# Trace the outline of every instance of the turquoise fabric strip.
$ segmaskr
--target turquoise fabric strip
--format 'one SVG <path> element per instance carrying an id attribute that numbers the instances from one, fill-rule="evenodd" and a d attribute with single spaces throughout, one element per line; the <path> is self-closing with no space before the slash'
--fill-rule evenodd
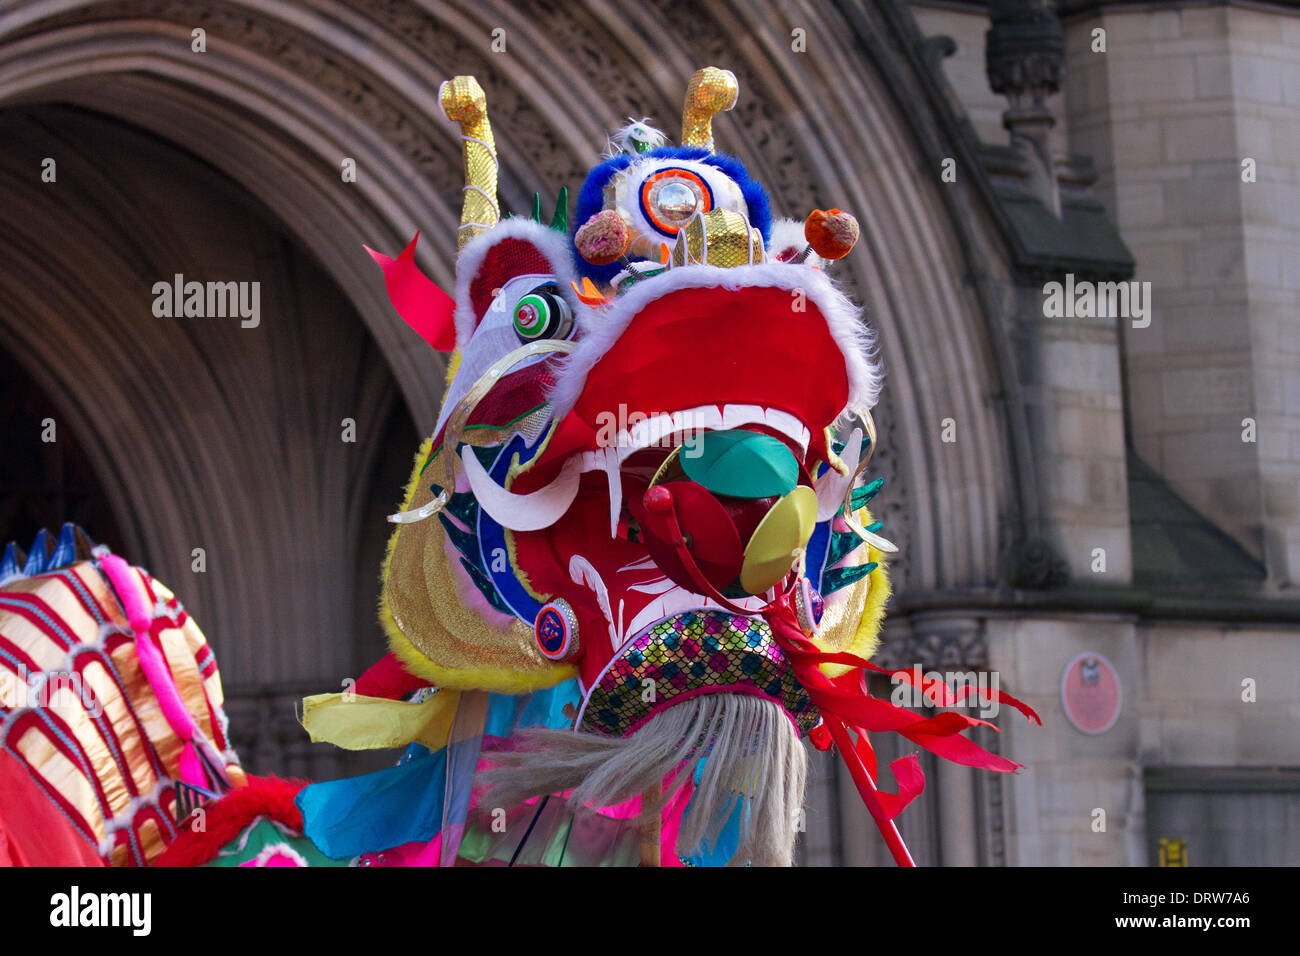
<path id="1" fill-rule="evenodd" d="M 738 849 L 742 815 L 746 810 L 744 797 L 740 797 L 714 843 L 703 842 L 699 851 L 684 860 L 688 865 L 700 867 L 726 867 Z M 699 785 L 706 759 L 697 764 L 693 782 L 697 786 Z M 694 806 L 694 795 L 683 813 L 682 821 L 684 825 Z"/>
<path id="2" fill-rule="evenodd" d="M 312 784 L 301 790 L 295 802 L 303 814 L 304 832 L 321 852 L 332 859 L 342 860 L 416 841 L 426 842 L 436 837 L 441 827 L 447 753 L 445 748 L 435 752 L 413 744 L 405 759 L 396 766 L 358 777 Z"/>
<path id="3" fill-rule="evenodd" d="M 399 765 L 359 777 L 312 784 L 301 790 L 296 802 L 304 817 L 304 832 L 321 852 L 332 859 L 341 860 L 409 843 L 430 841 L 441 832 L 445 800 L 449 800 L 445 815 L 452 826 L 465 823 L 482 737 L 454 741 L 450 746 L 434 752 L 412 743 Z M 571 680 L 552 688 L 524 696 L 491 693 L 483 735 L 503 739 L 528 726 L 565 727 L 572 723 L 563 713 L 565 706 L 580 702 L 577 680 Z M 449 760 L 458 785 L 447 791 Z"/>

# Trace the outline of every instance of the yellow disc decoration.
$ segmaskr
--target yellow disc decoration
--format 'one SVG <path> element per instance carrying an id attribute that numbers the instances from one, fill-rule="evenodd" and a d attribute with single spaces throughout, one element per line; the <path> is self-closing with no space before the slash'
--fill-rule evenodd
<path id="1" fill-rule="evenodd" d="M 749 594 L 761 594 L 782 580 L 789 572 L 802 554 L 813 532 L 817 515 L 817 498 L 812 488 L 800 486 L 781 498 L 760 522 L 746 547 L 740 578 L 741 585 Z"/>

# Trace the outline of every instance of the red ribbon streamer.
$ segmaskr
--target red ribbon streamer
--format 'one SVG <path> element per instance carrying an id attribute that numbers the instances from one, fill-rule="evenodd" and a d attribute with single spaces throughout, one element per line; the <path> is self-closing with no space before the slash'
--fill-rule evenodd
<path id="1" fill-rule="evenodd" d="M 419 236 L 418 231 L 406 248 L 395 259 L 365 246 L 367 251 L 383 271 L 387 290 L 392 304 L 403 320 L 435 349 L 441 352 L 451 352 L 456 346 L 456 332 L 454 318 L 455 303 L 453 299 L 422 272 L 413 260 Z"/>
<path id="2" fill-rule="evenodd" d="M 791 593 L 785 593 L 763 612 L 776 640 L 790 662 L 795 675 L 825 718 L 833 715 L 846 725 L 868 731 L 890 731 L 899 733 L 917 745 L 959 764 L 1004 772 L 1015 772 L 1022 765 L 986 751 L 960 733 L 973 726 L 993 726 L 988 722 L 950 711 L 927 718 L 865 693 L 864 670 L 890 674 L 901 673 L 906 680 L 912 676 L 905 671 L 893 672 L 882 669 L 855 655 L 843 652 L 829 653 L 819 650 L 804 634 L 797 621 Z M 1039 720 L 1032 708 L 1000 692 L 990 692 L 998 700 L 1005 700 L 1034 720 Z M 847 665 L 855 669 L 837 678 L 829 678 L 821 669 L 821 665 L 830 663 Z"/>
<path id="3" fill-rule="evenodd" d="M 871 731 L 895 731 L 923 749 L 958 764 L 1002 772 L 1014 772 L 1023 766 L 986 750 L 960 732 L 975 725 L 998 729 L 988 722 L 948 710 L 927 718 L 868 694 L 865 683 L 866 671 L 886 674 L 918 687 L 934 706 L 956 706 L 974 690 L 968 683 L 955 693 L 942 680 L 921 678 L 919 684 L 911 670 L 887 670 L 848 652 L 822 652 L 802 631 L 795 608 L 789 577 L 773 601 L 762 612 L 795 675 L 822 715 L 822 723 L 810 733 L 815 746 L 825 750 L 834 741 L 865 803 L 899 866 L 915 865 L 893 821 L 924 789 L 924 776 L 916 754 L 908 755 L 890 764 L 900 791 L 896 795 L 880 791 L 874 783 L 878 765 L 866 734 Z M 698 589 L 728 610 L 745 615 L 752 613 L 723 597 L 707 580 L 695 562 L 679 526 L 671 499 L 661 495 L 654 508 L 647 502 L 645 518 L 650 530 L 674 546 L 675 552 Z M 1041 726 L 1041 720 L 1032 708 L 1008 694 L 986 687 L 980 694 L 982 701 L 1007 703 Z M 851 669 L 837 678 L 826 676 L 821 667 L 826 664 L 846 665 Z M 850 727 L 858 736 L 856 743 L 849 734 Z"/>

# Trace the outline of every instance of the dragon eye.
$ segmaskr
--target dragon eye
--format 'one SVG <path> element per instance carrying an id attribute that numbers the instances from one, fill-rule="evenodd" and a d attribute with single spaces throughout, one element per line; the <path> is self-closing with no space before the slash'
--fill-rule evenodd
<path id="1" fill-rule="evenodd" d="M 547 338 L 566 339 L 573 328 L 573 315 L 568 303 L 550 287 L 543 287 L 523 296 L 515 306 L 513 320 L 515 330 L 521 341 L 528 342 Z"/>
<path id="2" fill-rule="evenodd" d="M 641 188 L 641 208 L 647 219 L 660 231 L 673 236 L 698 212 L 708 212 L 712 206 L 712 195 L 708 185 L 700 176 L 690 170 L 678 168 L 667 168 L 656 172 L 645 180 Z"/>

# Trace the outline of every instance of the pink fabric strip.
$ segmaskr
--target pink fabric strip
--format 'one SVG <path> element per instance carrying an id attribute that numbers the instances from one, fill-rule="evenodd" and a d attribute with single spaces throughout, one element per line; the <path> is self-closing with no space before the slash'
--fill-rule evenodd
<path id="1" fill-rule="evenodd" d="M 152 616 L 142 583 L 125 560 L 113 553 L 101 558 L 100 565 L 117 594 L 132 630 L 137 657 L 170 728 L 184 742 L 179 764 L 180 780 L 191 785 L 206 789 L 208 782 L 194 746 L 195 722 L 182 700 L 160 648 L 153 642 L 150 627 Z"/>

